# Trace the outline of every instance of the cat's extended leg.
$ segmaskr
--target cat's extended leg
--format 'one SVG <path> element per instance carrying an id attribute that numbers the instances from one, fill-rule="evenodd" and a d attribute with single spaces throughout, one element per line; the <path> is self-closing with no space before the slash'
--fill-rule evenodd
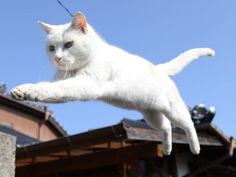
<path id="1" fill-rule="evenodd" d="M 199 154 L 200 152 L 200 147 L 196 131 L 189 112 L 186 106 L 181 104 L 179 105 L 173 105 L 171 109 L 171 111 L 166 112 L 166 116 L 169 118 L 172 123 L 181 128 L 185 131 L 190 148 L 194 155 L 195 154 Z"/>
<path id="2" fill-rule="evenodd" d="M 192 122 L 189 122 L 187 126 L 186 127 L 186 122 L 185 124 L 181 124 L 181 123 L 176 126 L 178 126 L 182 128 L 186 133 L 189 144 L 191 151 L 195 154 L 199 154 L 200 152 L 200 146 L 198 140 L 197 134 L 194 126 Z"/>
<path id="3" fill-rule="evenodd" d="M 170 121 L 161 113 L 156 111 L 148 111 L 144 113 L 144 115 L 145 119 L 150 126 L 155 129 L 161 131 L 162 135 L 162 137 L 163 151 L 165 155 L 170 155 L 170 154 L 172 150 L 172 130 Z"/>
<path id="4" fill-rule="evenodd" d="M 74 100 L 86 100 L 97 99 L 97 97 L 99 97 L 102 92 L 102 88 L 98 86 L 99 84 L 95 81 L 91 80 L 90 78 L 84 77 L 75 77 L 77 78 L 73 78 L 54 82 L 43 82 L 35 84 L 25 84 L 18 86 L 11 91 L 12 96 L 16 99 L 21 100 L 26 100 L 39 101 L 53 103 L 64 102 Z"/>

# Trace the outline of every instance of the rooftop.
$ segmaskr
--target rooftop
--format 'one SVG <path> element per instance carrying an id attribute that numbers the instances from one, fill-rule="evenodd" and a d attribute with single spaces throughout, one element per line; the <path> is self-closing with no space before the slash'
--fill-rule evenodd
<path id="1" fill-rule="evenodd" d="M 135 121 L 128 119 L 123 119 L 121 122 L 115 125 L 93 130 L 79 134 L 41 143 L 18 148 L 16 153 L 17 175 L 22 176 L 30 170 L 37 172 L 34 176 L 44 176 L 51 175 L 58 172 L 64 173 L 71 170 L 83 170 L 88 168 L 101 167 L 110 164 L 116 164 L 131 158 L 145 158 L 154 156 L 159 158 L 163 157 L 161 142 L 161 135 L 156 131 L 150 128 L 145 122 L 139 121 Z M 223 150 L 228 148 L 231 142 L 230 138 L 221 133 L 222 132 L 212 124 L 205 124 L 200 126 L 196 126 L 198 133 L 199 141 L 202 147 L 202 152 L 205 153 L 205 149 L 218 148 Z M 186 137 L 183 131 L 176 128 L 173 131 L 173 145 L 188 145 Z M 49 167 L 50 165 L 50 170 L 43 170 Z M 233 144 L 233 148 L 235 149 L 235 144 Z M 145 152 L 141 150 L 145 148 Z M 63 166 L 67 163 L 67 167 Z"/>
<path id="2" fill-rule="evenodd" d="M 25 112 L 29 114 L 36 115 L 37 118 L 42 120 L 45 119 L 45 115 L 47 115 L 46 117 L 51 127 L 53 127 L 55 130 L 56 131 L 63 136 L 67 136 L 68 135 L 66 131 L 58 121 L 52 116 L 52 112 L 51 111 L 46 108 L 48 107 L 38 104 L 33 103 L 35 102 L 25 101 L 18 101 L 12 98 L 11 95 L 8 94 L 4 92 L 2 94 L 0 91 L 0 105 L 1 103 L 14 109 L 18 110 L 22 112 Z"/>

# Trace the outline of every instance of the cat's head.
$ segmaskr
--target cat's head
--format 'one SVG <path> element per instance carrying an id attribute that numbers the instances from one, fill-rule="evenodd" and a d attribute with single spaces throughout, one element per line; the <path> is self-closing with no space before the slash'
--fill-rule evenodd
<path id="1" fill-rule="evenodd" d="M 52 25 L 41 22 L 38 22 L 41 26 L 46 32 L 48 34 L 47 37 L 46 47 L 47 53 L 53 64 L 57 68 L 61 70 L 72 70 L 77 69 L 85 65 L 88 61 L 90 50 L 89 46 L 88 27 L 87 21 L 85 16 L 81 12 L 77 12 L 73 17 L 72 22 L 67 24 L 61 25 Z"/>

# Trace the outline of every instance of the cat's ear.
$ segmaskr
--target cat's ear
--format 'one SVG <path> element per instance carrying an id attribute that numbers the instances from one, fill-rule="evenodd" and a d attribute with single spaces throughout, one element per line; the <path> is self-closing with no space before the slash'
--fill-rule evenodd
<path id="1" fill-rule="evenodd" d="M 77 12 L 73 17 L 73 19 L 71 23 L 71 28 L 74 29 L 80 29 L 84 34 L 87 30 L 87 23 L 85 15 L 84 16 L 81 12 Z"/>
<path id="2" fill-rule="evenodd" d="M 45 30 L 46 33 L 51 33 L 49 32 L 53 29 L 53 25 L 51 25 L 38 21 L 38 22 L 43 30 Z"/>

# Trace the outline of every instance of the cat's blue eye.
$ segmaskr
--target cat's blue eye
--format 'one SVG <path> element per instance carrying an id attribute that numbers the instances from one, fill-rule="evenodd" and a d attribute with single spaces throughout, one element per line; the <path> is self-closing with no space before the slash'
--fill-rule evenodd
<path id="1" fill-rule="evenodd" d="M 50 44 L 49 49 L 51 52 L 55 51 L 55 46 L 51 45 Z"/>
<path id="2" fill-rule="evenodd" d="M 73 43 L 73 41 L 68 41 L 70 42 L 66 42 L 64 45 L 64 48 L 68 49 L 68 48 L 72 47 Z"/>

